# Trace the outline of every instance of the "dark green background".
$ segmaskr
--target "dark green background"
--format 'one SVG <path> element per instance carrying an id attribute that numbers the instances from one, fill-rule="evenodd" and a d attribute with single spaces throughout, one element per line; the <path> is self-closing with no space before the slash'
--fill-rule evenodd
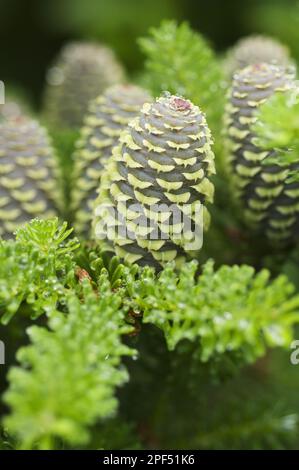
<path id="1" fill-rule="evenodd" d="M 240 36 L 263 29 L 264 18 L 269 16 L 268 10 L 278 5 L 282 6 L 286 12 L 297 2 L 292 0 L 145 0 L 0 0 L 0 26 L 1 66 L 0 79 L 8 83 L 23 87 L 36 104 L 39 102 L 46 68 L 64 42 L 74 38 L 98 39 L 111 45 L 130 71 L 136 71 L 142 64 L 142 59 L 136 43 L 136 37 L 146 34 L 150 25 L 158 25 L 163 18 L 175 18 L 179 20 L 188 20 L 194 28 L 205 34 L 220 52 L 233 43 Z M 265 14 L 261 8 L 265 6 L 269 7 Z M 267 31 L 267 20 L 264 27 Z M 270 25 L 274 24 L 271 18 Z"/>

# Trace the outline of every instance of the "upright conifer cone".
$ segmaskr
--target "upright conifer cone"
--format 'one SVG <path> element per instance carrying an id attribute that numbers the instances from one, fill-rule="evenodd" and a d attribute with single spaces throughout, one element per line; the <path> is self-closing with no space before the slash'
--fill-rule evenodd
<path id="1" fill-rule="evenodd" d="M 211 136 L 203 113 L 188 100 L 175 96 L 168 95 L 157 99 L 153 104 L 145 103 L 139 116 L 133 120 L 121 135 L 119 143 L 113 150 L 113 154 L 103 176 L 98 198 L 95 204 L 94 233 L 96 238 L 108 237 L 108 242 L 113 246 L 117 255 L 131 263 L 135 262 L 141 265 L 152 265 L 158 269 L 166 262 L 174 260 L 178 263 L 186 256 L 187 252 L 199 249 L 197 242 L 201 239 L 202 224 L 208 225 L 208 213 L 205 208 L 205 204 L 212 201 L 214 188 L 209 176 L 214 173 L 214 155 L 211 149 Z M 190 246 L 190 240 L 195 241 L 194 245 Z"/>
<path id="2" fill-rule="evenodd" d="M 54 201 L 58 198 L 57 175 L 57 169 L 55 159 L 45 130 L 36 122 L 23 116 L 0 123 L 0 236 L 4 238 L 10 238 L 15 230 L 21 225 L 38 216 L 44 218 L 51 217 L 56 214 Z"/>
<path id="3" fill-rule="evenodd" d="M 74 180 L 72 196 L 72 207 L 75 217 L 75 226 L 78 233 L 86 232 L 90 229 L 90 225 L 92 217 L 92 205 L 96 197 L 101 175 L 105 164 L 112 151 L 112 147 L 116 144 L 122 131 L 132 118 L 136 116 L 145 102 L 151 101 L 151 97 L 146 91 L 139 87 L 127 84 L 125 85 L 119 84 L 108 88 L 105 93 L 91 102 L 88 113 L 85 119 L 80 138 L 77 144 L 77 149 L 74 155 Z"/>
<path id="4" fill-rule="evenodd" d="M 269 63 L 273 65 L 284 66 L 292 65 L 289 49 L 278 41 L 270 37 L 259 35 L 252 35 L 240 39 L 227 53 L 224 65 L 228 75 L 232 76 L 237 71 L 244 68 L 249 65 L 257 63 Z"/>
<path id="5" fill-rule="evenodd" d="M 273 241 L 288 242 L 295 236 L 298 227 L 299 205 L 299 183 L 295 182 L 291 183 L 288 179 L 290 171 L 299 170 L 299 164 L 293 164 L 288 168 L 283 168 L 276 164 L 266 164 L 268 157 L 275 157 L 275 151 L 265 151 L 258 147 L 252 126 L 257 120 L 256 113 L 260 105 L 266 101 L 273 93 L 286 91 L 292 87 L 293 79 L 293 74 L 282 68 L 265 63 L 250 66 L 235 74 L 227 108 L 226 118 L 227 150 L 230 177 L 234 196 L 240 201 L 244 214 L 245 219 L 252 228 Z"/>
<path id="6" fill-rule="evenodd" d="M 83 121 L 84 114 L 86 113 L 90 100 L 95 98 L 100 94 L 109 86 L 123 81 L 124 77 L 124 70 L 117 60 L 112 50 L 105 46 L 94 43 L 84 42 L 73 42 L 66 45 L 61 51 L 55 63 L 50 69 L 47 76 L 47 86 L 45 92 L 45 113 L 49 121 L 56 127 L 69 127 L 76 128 L 80 127 Z"/>

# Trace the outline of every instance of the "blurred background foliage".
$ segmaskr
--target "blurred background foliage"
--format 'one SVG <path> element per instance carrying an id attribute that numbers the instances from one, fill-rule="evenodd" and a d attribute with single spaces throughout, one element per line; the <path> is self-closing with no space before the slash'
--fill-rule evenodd
<path id="1" fill-rule="evenodd" d="M 25 0 L 0 0 L 1 79 L 18 87 L 25 88 L 35 106 L 39 105 L 46 69 L 63 44 L 70 39 L 94 39 L 110 44 L 132 74 L 138 73 L 142 65 L 141 53 L 136 42 L 137 37 L 145 35 L 149 27 L 159 25 L 162 19 L 187 20 L 194 29 L 203 33 L 216 49 L 221 52 L 234 43 L 239 37 L 256 32 L 262 32 L 272 34 L 289 44 L 293 55 L 299 59 L 298 27 L 299 23 L 299 8 L 296 0 L 213 0 L 142 0 Z"/>

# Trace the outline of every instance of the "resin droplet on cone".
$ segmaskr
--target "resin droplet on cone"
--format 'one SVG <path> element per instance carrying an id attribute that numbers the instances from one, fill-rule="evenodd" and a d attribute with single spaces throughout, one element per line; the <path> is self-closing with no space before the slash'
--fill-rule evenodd
<path id="1" fill-rule="evenodd" d="M 265 160 L 269 157 L 275 157 L 275 150 L 263 150 L 257 145 L 256 136 L 252 128 L 257 119 L 257 111 L 260 105 L 275 93 L 289 90 L 293 85 L 294 76 L 289 74 L 286 69 L 263 63 L 265 64 L 252 65 L 235 74 L 226 111 L 226 122 L 228 175 L 232 184 L 232 194 L 239 202 L 242 208 L 245 219 L 250 227 L 273 241 L 288 242 L 298 234 L 299 210 L 299 182 L 291 182 L 287 179 L 291 171 L 299 169 L 299 157 L 298 164 L 292 164 L 288 168 L 273 164 L 265 164 Z"/>
<path id="2" fill-rule="evenodd" d="M 82 42 L 73 42 L 65 46 L 61 51 L 55 63 L 49 70 L 47 76 L 47 86 L 45 92 L 45 114 L 50 123 L 56 128 L 65 127 L 77 128 L 81 126 L 83 119 L 88 107 L 90 100 L 95 98 L 100 94 L 109 86 L 124 80 L 124 72 L 122 67 L 117 60 L 112 50 L 105 46 L 96 43 Z"/>
<path id="3" fill-rule="evenodd" d="M 74 171 L 72 201 L 72 209 L 74 213 L 76 231 L 79 233 L 90 231 L 92 215 L 92 206 L 97 194 L 97 190 L 100 183 L 100 178 L 105 164 L 111 155 L 113 147 L 117 142 L 122 130 L 126 127 L 131 119 L 136 117 L 142 106 L 146 102 L 151 101 L 151 97 L 146 91 L 139 87 L 128 84 L 124 85 L 120 84 L 108 88 L 105 93 L 91 102 L 88 113 L 85 119 L 80 138 L 77 144 L 77 149 L 74 155 Z"/>
<path id="4" fill-rule="evenodd" d="M 214 157 L 211 147 L 211 136 L 203 113 L 189 101 L 179 97 L 169 95 L 161 97 L 153 103 L 144 105 L 139 116 L 130 123 L 127 129 L 122 132 L 119 143 L 113 150 L 113 154 L 102 178 L 100 192 L 95 204 L 94 230 L 95 238 L 108 238 L 108 245 L 113 247 L 117 255 L 129 262 L 153 266 L 159 269 L 166 262 L 175 260 L 178 265 L 186 256 L 188 251 L 198 250 L 200 246 L 190 248 L 190 235 L 201 238 L 203 225 L 207 226 L 209 217 L 205 207 L 207 203 L 212 201 L 214 188 L 209 176 L 214 173 Z"/>

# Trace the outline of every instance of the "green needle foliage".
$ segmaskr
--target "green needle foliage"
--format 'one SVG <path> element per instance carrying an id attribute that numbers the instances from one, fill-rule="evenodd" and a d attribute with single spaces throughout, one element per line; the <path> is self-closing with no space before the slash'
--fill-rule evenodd
<path id="1" fill-rule="evenodd" d="M 145 438 L 146 445 L 151 446 L 151 438 L 137 435 L 134 445 L 133 430 L 146 425 L 156 436 L 161 446 L 188 446 L 191 431 L 193 447 L 210 448 L 220 441 L 222 446 L 245 446 L 247 442 L 255 442 L 255 446 L 269 445 L 277 437 L 277 447 L 287 445 L 288 429 L 295 429 L 297 422 L 290 409 L 266 410 L 263 406 L 247 410 L 231 419 L 232 428 L 220 426 L 224 406 L 219 397 L 213 418 L 205 416 L 205 388 L 216 380 L 227 381 L 245 364 L 253 362 L 272 347 L 288 348 L 293 338 L 293 326 L 299 321 L 299 297 L 284 275 L 270 282 L 268 270 L 257 273 L 249 266 L 223 266 L 214 271 L 212 262 L 207 262 L 198 276 L 198 262 L 185 263 L 178 273 L 170 263 L 157 275 L 151 267 L 123 266 L 115 256 L 87 243 L 79 248 L 76 239 L 68 239 L 71 231 L 53 219 L 46 221 L 34 220 L 18 231 L 16 241 L 2 242 L 0 248 L 1 260 L 0 285 L 2 318 L 6 324 L 15 312 L 24 309 L 33 319 L 45 311 L 44 326 L 33 325 L 27 330 L 31 344 L 20 348 L 16 355 L 20 365 L 11 367 L 8 374 L 8 388 L 4 395 L 4 402 L 11 410 L 3 422 L 6 435 L 2 445 L 28 449 L 141 447 Z M 172 432 L 161 432 L 174 408 L 178 411 Z M 177 409 L 177 393 L 190 398 Z M 132 381 L 116 396 L 116 389 L 128 380 L 129 374 Z M 190 402 L 197 414 L 186 421 Z M 262 435 L 266 428 L 273 438 L 264 441 Z M 204 432 L 200 422 L 210 423 L 209 432 Z M 120 431 L 113 433 L 114 423 L 122 423 Z M 214 393 L 219 392 L 219 386 L 213 384 Z M 134 361 L 125 360 L 124 356 L 133 356 Z M 242 428 L 239 418 L 249 425 Z M 219 436 L 214 431 L 216 419 Z M 154 387 L 155 393 L 147 394 Z"/>
<path id="2" fill-rule="evenodd" d="M 73 252 L 79 245 L 76 239 L 65 240 L 73 230 L 68 228 L 66 223 L 59 225 L 58 218 L 47 220 L 35 219 L 23 228 L 18 230 L 16 236 L 16 242 L 10 241 L 0 241 L 0 306 L 1 322 L 6 325 L 24 302 L 31 307 L 31 315 L 34 319 L 43 313 L 51 314 L 57 303 L 63 301 L 69 288 L 75 283 L 75 263 L 73 257 Z"/>
<path id="3" fill-rule="evenodd" d="M 152 91 L 154 96 L 158 96 L 165 91 L 184 96 L 200 107 L 207 115 L 208 124 L 211 128 L 215 138 L 218 136 L 224 103 L 224 90 L 226 85 L 223 79 L 223 73 L 214 53 L 205 39 L 198 33 L 191 30 L 186 22 L 179 25 L 172 21 L 164 21 L 159 28 L 151 28 L 149 37 L 139 39 L 140 46 L 146 56 L 145 67 L 146 72 L 144 78 L 146 84 Z"/>
<path id="4" fill-rule="evenodd" d="M 289 347 L 293 335 L 292 326 L 299 321 L 299 295 L 294 295 L 294 289 L 285 276 L 281 276 L 270 283 L 269 272 L 265 270 L 255 274 L 254 269 L 248 266 L 223 266 L 215 272 L 211 261 L 206 264 L 201 275 L 196 277 L 197 262 L 192 262 L 184 265 L 178 275 L 170 264 L 157 279 L 149 267 L 143 270 L 140 280 L 128 282 L 128 291 L 133 300 L 133 309 L 143 312 L 143 322 L 152 323 L 163 330 L 169 349 L 174 350 L 183 339 L 195 343 L 194 354 L 196 359 L 204 362 L 224 354 L 232 355 L 241 363 L 249 363 L 264 355 L 267 347 Z"/>
<path id="5" fill-rule="evenodd" d="M 79 131 L 72 129 L 59 129 L 52 127 L 50 130 L 50 134 L 52 139 L 55 144 L 55 148 L 57 155 L 59 167 L 62 177 L 62 191 L 63 201 L 61 201 L 61 210 L 63 218 L 68 221 L 72 221 L 73 215 L 70 210 L 73 170 L 74 163 L 72 158 L 75 146 L 75 143 L 79 135 Z"/>
<path id="6" fill-rule="evenodd" d="M 49 323 L 50 329 L 34 326 L 27 330 L 32 344 L 18 351 L 17 359 L 21 362 L 21 366 L 12 368 L 9 373 L 10 389 L 5 395 L 5 401 L 12 409 L 12 414 L 5 419 L 5 424 L 9 432 L 14 434 L 19 438 L 21 447 L 27 449 L 36 447 L 42 449 L 52 448 L 57 438 L 73 445 L 85 444 L 89 439 L 88 427 L 100 420 L 112 416 L 118 407 L 114 389 L 125 382 L 128 378 L 126 370 L 120 365 L 122 355 L 132 355 L 134 351 L 121 343 L 121 336 L 132 329 L 122 322 L 123 313 L 120 307 L 121 297 L 112 292 L 106 276 L 102 276 L 99 281 L 100 289 L 95 293 L 87 280 L 82 283 L 82 294 L 83 302 L 73 293 L 68 294 L 66 303 L 67 315 L 54 310 Z"/>
<path id="7" fill-rule="evenodd" d="M 299 90 L 295 88 L 286 93 L 278 93 L 261 106 L 258 116 L 258 119 L 254 127 L 257 134 L 257 143 L 264 149 L 276 149 L 277 153 L 273 159 L 269 157 L 262 163 L 267 164 L 271 164 L 275 163 L 281 166 L 287 167 L 293 163 L 297 163 L 299 151 L 299 103 L 298 96 Z M 298 180 L 299 178 L 299 171 L 297 167 L 296 171 L 290 171 L 289 176 Z"/>
<path id="8" fill-rule="evenodd" d="M 128 267 L 121 264 L 119 258 L 108 252 L 102 252 L 99 248 L 95 247 L 90 251 L 88 253 L 88 259 L 85 259 L 85 267 L 89 270 L 91 275 L 95 280 L 96 283 L 103 272 L 107 273 L 112 288 L 115 289 L 126 286 L 127 276 L 129 275 L 135 278 L 138 272 L 138 267 L 135 265 Z M 80 260 L 80 265 L 84 267 L 84 262 L 82 258 Z"/>

